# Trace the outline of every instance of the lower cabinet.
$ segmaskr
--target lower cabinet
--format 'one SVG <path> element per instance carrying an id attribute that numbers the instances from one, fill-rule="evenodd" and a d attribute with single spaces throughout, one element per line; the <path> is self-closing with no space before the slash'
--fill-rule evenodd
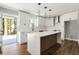
<path id="1" fill-rule="evenodd" d="M 1 46 L 0 48 L 0 55 L 2 53 Z"/>
<path id="2" fill-rule="evenodd" d="M 40 52 L 41 50 L 41 55 L 43 55 L 52 48 L 51 47 L 55 48 L 54 47 L 57 43 L 57 34 L 53 34 L 51 35 L 50 35 L 42 37 L 41 37 L 40 41 L 41 39 L 40 45 L 41 43 L 40 47 L 41 46 Z"/>

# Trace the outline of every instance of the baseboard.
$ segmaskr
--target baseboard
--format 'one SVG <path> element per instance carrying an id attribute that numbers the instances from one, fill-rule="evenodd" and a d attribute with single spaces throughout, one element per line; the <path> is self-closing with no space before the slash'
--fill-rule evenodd
<path id="1" fill-rule="evenodd" d="M 27 42 L 16 42 L 19 44 L 27 44 Z"/>
<path id="2" fill-rule="evenodd" d="M 33 55 L 32 54 L 27 51 L 28 56 L 29 55 Z"/>
<path id="3" fill-rule="evenodd" d="M 20 43 L 23 44 L 27 44 L 27 42 L 23 42 L 25 43 Z"/>
<path id="4" fill-rule="evenodd" d="M 73 39 L 69 38 L 65 38 L 63 39 L 70 40 L 77 41 L 78 43 L 79 39 Z"/>

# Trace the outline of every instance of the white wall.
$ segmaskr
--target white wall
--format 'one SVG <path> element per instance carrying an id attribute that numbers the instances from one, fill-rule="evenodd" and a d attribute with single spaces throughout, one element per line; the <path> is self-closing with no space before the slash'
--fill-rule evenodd
<path id="1" fill-rule="evenodd" d="M 1 27 L 2 25 L 1 21 L 2 23 L 1 18 L 1 12 L 0 15 L 0 30 L 3 28 Z M 1 43 L 2 41 L 2 35 L 0 35 L 0 46 L 3 44 Z"/>
<path id="2" fill-rule="evenodd" d="M 61 39 L 64 40 L 64 19 L 63 15 L 60 16 L 60 20 L 61 32 Z"/>
<path id="3" fill-rule="evenodd" d="M 78 39 L 79 39 L 79 12 L 78 12 L 78 20 L 77 20 L 77 31 L 78 31 L 77 35 L 78 34 Z M 79 40 L 78 40 L 79 41 Z"/>

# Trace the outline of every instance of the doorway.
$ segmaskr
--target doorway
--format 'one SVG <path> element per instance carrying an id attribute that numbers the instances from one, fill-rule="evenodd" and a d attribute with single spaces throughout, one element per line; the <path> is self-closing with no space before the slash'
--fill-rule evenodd
<path id="1" fill-rule="evenodd" d="M 2 41 L 3 45 L 5 45 L 14 43 L 18 42 L 16 40 L 16 32 L 17 34 L 16 26 L 16 22 L 17 18 L 16 17 L 8 16 L 4 16 L 2 20 L 3 20 L 3 24 L 2 22 L 3 26 L 3 36 Z"/>
<path id="2" fill-rule="evenodd" d="M 74 20 L 70 21 L 65 21 L 64 24 L 65 26 L 64 27 L 65 31 L 64 29 L 65 33 L 65 39 L 69 40 L 78 41 L 78 29 L 79 31 L 78 26 L 78 21 L 77 20 Z"/>

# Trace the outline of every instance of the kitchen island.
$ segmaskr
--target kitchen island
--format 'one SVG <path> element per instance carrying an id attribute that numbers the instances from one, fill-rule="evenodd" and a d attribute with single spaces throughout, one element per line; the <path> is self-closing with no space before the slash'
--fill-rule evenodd
<path id="1" fill-rule="evenodd" d="M 28 33 L 27 38 L 28 36 L 27 43 L 27 49 L 30 54 L 35 55 L 42 55 L 43 53 L 44 52 L 51 47 L 57 44 L 58 43 L 62 44 L 61 43 L 61 32 L 59 31 L 45 31 L 43 32 L 38 32 Z"/>

